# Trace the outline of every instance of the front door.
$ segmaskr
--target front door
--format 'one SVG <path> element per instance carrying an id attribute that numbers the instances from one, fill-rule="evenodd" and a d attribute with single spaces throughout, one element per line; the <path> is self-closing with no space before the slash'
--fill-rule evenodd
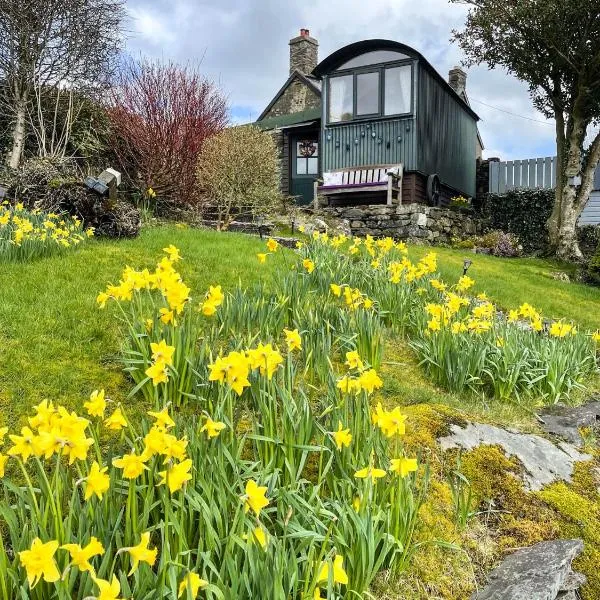
<path id="1" fill-rule="evenodd" d="M 295 196 L 297 204 L 308 204 L 313 201 L 314 189 L 314 181 L 319 177 L 319 144 L 317 131 L 303 134 L 295 134 L 291 136 L 290 150 L 291 154 L 290 160 L 291 170 L 291 184 L 290 195 Z"/>

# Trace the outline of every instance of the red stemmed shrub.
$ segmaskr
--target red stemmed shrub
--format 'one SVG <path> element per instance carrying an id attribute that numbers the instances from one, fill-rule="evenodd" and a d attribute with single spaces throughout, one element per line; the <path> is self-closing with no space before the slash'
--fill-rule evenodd
<path id="1" fill-rule="evenodd" d="M 112 127 L 112 144 L 121 168 L 143 195 L 151 188 L 158 199 L 178 208 L 198 206 L 201 196 L 196 176 L 196 165 L 205 140 L 227 126 L 228 116 L 227 100 L 221 90 L 192 67 L 156 61 L 130 59 L 124 64 L 110 93 L 108 111 Z"/>

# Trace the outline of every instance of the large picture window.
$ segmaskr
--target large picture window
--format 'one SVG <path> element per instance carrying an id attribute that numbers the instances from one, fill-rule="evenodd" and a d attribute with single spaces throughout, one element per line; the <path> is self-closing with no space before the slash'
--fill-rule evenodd
<path id="1" fill-rule="evenodd" d="M 374 72 L 362 73 L 356 75 L 356 114 L 360 116 L 380 113 L 379 111 L 380 73 L 378 71 Z"/>
<path id="2" fill-rule="evenodd" d="M 410 65 L 404 65 L 385 69 L 385 84 L 384 107 L 384 115 L 390 115 L 406 113 L 411 112 L 411 84 L 412 74 Z"/>
<path id="3" fill-rule="evenodd" d="M 353 117 L 353 98 L 354 94 L 353 75 L 346 75 L 337 77 L 331 79 L 329 87 L 329 122 L 335 122 L 351 120 Z"/>
<path id="4" fill-rule="evenodd" d="M 397 64 L 383 65 L 358 69 L 353 73 L 331 76 L 328 82 L 328 123 L 334 123 L 374 117 L 408 114 L 412 111 L 412 64 Z"/>

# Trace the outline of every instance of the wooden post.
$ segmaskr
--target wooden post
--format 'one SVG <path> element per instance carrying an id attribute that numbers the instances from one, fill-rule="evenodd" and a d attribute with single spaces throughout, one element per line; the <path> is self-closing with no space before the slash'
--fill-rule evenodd
<path id="1" fill-rule="evenodd" d="M 314 209 L 317 210 L 319 209 L 318 190 L 318 186 L 319 184 L 317 179 L 313 183 L 313 191 L 314 195 L 313 200 Z"/>
<path id="2" fill-rule="evenodd" d="M 393 200 L 393 185 L 394 175 L 392 172 L 388 172 L 387 200 L 387 204 L 388 206 L 392 206 Z"/>
<path id="3" fill-rule="evenodd" d="M 402 205 L 402 193 L 403 177 L 403 173 L 401 172 L 398 178 L 398 196 L 397 200 L 398 210 Z"/>

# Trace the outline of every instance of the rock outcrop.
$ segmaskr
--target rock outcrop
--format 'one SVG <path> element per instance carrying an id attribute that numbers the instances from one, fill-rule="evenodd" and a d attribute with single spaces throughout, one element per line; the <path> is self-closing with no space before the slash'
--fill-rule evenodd
<path id="1" fill-rule="evenodd" d="M 510 555 L 495 569 L 490 573 L 488 586 L 470 596 L 472 600 L 576 600 L 579 587 L 585 583 L 586 577 L 573 571 L 571 566 L 572 562 L 583 549 L 583 541 L 577 540 L 561 540 L 542 542 L 528 548 L 521 549 Z"/>

